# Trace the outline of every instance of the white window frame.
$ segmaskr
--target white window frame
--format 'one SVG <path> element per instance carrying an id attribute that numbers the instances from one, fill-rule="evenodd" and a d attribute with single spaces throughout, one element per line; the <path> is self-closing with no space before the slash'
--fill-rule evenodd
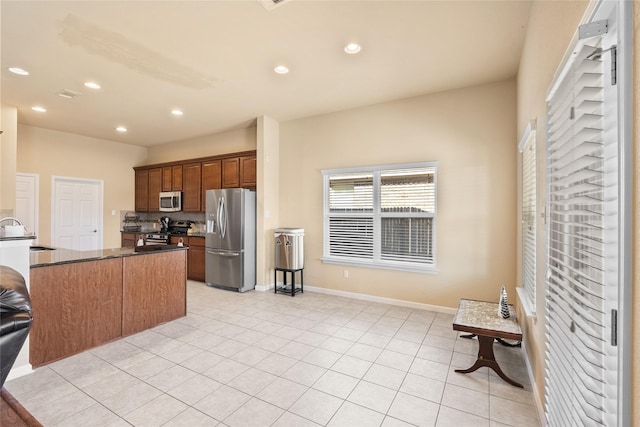
<path id="1" fill-rule="evenodd" d="M 536 282 L 537 278 L 536 269 L 536 260 L 537 208 L 537 167 L 536 154 L 537 148 L 536 137 L 536 120 L 532 120 L 528 125 L 518 145 L 518 149 L 521 154 L 521 178 L 522 194 L 521 207 L 521 254 L 522 258 L 521 271 L 521 286 L 516 289 L 526 315 L 531 318 L 536 318 Z M 530 224 L 525 217 L 527 211 L 530 215 Z"/>
<path id="2" fill-rule="evenodd" d="M 436 250 L 437 196 L 437 161 L 415 163 L 384 165 L 367 167 L 332 169 L 322 170 L 323 180 L 323 254 L 322 263 L 382 269 L 386 269 L 410 272 L 416 272 L 428 274 L 437 274 L 436 261 L 437 257 Z M 382 217 L 380 205 L 380 176 L 383 171 L 402 169 L 412 169 L 415 168 L 434 168 L 434 180 L 435 196 L 433 213 L 424 213 L 420 216 L 432 217 L 432 244 L 431 248 L 432 262 L 424 264 L 398 261 L 382 260 L 381 255 L 380 218 Z M 374 235 L 373 239 L 374 251 L 373 260 L 331 256 L 330 251 L 329 221 L 331 217 L 329 206 L 329 194 L 330 176 L 350 173 L 373 173 L 373 209 Z"/>

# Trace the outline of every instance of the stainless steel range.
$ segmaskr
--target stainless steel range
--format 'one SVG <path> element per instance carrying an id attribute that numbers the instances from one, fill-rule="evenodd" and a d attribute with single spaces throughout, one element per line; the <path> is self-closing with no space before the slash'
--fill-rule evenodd
<path id="1" fill-rule="evenodd" d="M 162 232 L 158 233 L 149 233 L 145 235 L 145 245 L 168 245 L 170 240 L 170 236 L 168 232 Z"/>

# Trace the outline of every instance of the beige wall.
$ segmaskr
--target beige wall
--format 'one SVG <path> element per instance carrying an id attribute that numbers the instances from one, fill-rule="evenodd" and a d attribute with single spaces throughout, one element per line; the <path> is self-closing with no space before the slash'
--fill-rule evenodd
<path id="1" fill-rule="evenodd" d="M 104 181 L 104 202 L 103 217 L 104 221 L 103 240 L 103 248 L 121 247 L 120 230 L 120 210 L 134 210 L 134 175 L 133 166 L 145 161 L 147 154 L 146 148 L 90 138 L 78 135 L 22 125 L 18 125 L 18 144 L 17 167 L 18 172 L 40 174 L 39 215 L 39 244 L 51 244 L 51 196 L 52 176 L 58 176 L 100 180 Z M 113 209 L 117 215 L 111 215 Z"/>
<path id="2" fill-rule="evenodd" d="M 456 307 L 460 297 L 497 300 L 500 284 L 506 285 L 511 295 L 515 295 L 516 197 L 516 92 L 515 79 L 482 86 L 423 96 L 320 116 L 281 123 L 280 132 L 280 227 L 305 227 L 305 284 L 325 288 L 448 307 Z M 419 161 L 439 161 L 436 244 L 438 274 L 433 275 L 322 264 L 322 169 L 405 163 Z M 349 278 L 342 277 L 344 269 L 349 270 Z"/>
<path id="3" fill-rule="evenodd" d="M 523 134 L 530 120 L 537 119 L 537 212 L 543 212 L 545 204 L 545 182 L 546 94 L 564 54 L 588 4 L 586 1 L 564 1 L 560 2 L 534 2 L 531 9 L 527 33 L 520 64 L 518 76 L 518 114 L 517 118 L 518 138 Z M 537 262 L 537 322 L 527 319 L 523 312 L 519 316 L 523 321 L 524 341 L 534 375 L 539 397 L 544 399 L 544 303 L 545 275 L 544 262 Z M 537 217 L 537 260 L 544 260 L 546 232 L 544 221 Z M 521 274 L 518 270 L 518 284 L 521 284 Z M 518 261 L 522 255 L 518 245 Z"/>
<path id="4" fill-rule="evenodd" d="M 248 128 L 194 138 L 176 142 L 153 146 L 148 148 L 148 156 L 144 164 L 152 164 L 217 155 L 235 152 L 248 151 L 256 149 L 256 127 Z"/>
<path id="5" fill-rule="evenodd" d="M 0 136 L 0 217 L 12 216 L 15 208 L 16 196 L 16 172 L 17 144 L 17 109 L 13 107 L 2 105 L 0 119 L 0 128 L 3 132 Z"/>
<path id="6" fill-rule="evenodd" d="M 279 176 L 280 172 L 279 157 L 279 123 L 270 117 L 264 116 L 258 118 L 257 147 L 257 265 L 256 285 L 268 288 L 274 281 L 274 260 L 275 256 L 274 243 L 274 232 L 280 222 L 279 211 Z"/>

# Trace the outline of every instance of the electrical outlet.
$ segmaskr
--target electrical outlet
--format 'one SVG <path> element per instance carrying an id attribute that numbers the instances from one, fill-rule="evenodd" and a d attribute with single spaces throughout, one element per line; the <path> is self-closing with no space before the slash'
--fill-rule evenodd
<path id="1" fill-rule="evenodd" d="M 350 278 L 349 277 L 349 271 L 347 270 L 343 270 L 343 277 L 346 279 Z"/>

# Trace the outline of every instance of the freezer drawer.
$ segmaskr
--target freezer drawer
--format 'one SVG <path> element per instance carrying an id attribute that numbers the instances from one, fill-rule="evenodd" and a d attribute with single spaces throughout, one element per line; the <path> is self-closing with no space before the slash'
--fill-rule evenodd
<path id="1" fill-rule="evenodd" d="M 244 252 L 215 250 L 215 249 L 206 248 L 206 264 L 205 278 L 207 285 L 227 289 L 236 290 L 240 292 L 244 292 L 255 288 L 255 269 L 247 259 Z"/>

